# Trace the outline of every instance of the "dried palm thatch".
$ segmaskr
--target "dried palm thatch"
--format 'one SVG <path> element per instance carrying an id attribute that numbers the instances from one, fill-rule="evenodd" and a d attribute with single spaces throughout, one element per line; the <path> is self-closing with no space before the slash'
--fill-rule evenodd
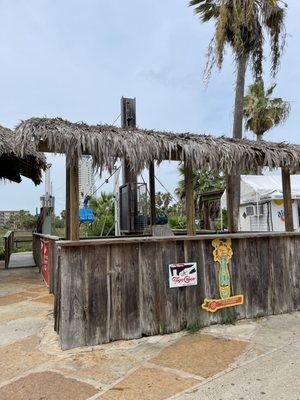
<path id="1" fill-rule="evenodd" d="M 259 142 L 247 140 L 232 139 L 224 137 L 215 137 L 208 135 L 200 135 L 185 133 L 179 134 L 140 129 L 125 129 L 107 125 L 90 126 L 83 123 L 73 123 L 61 119 L 33 118 L 23 122 L 17 127 L 16 132 L 22 146 L 31 141 L 40 149 L 58 153 L 64 153 L 71 157 L 91 154 L 95 167 L 111 170 L 112 166 L 117 158 L 124 158 L 129 160 L 133 170 L 139 172 L 153 161 L 174 160 L 182 161 L 185 159 L 193 165 L 201 168 L 208 167 L 212 170 L 221 170 L 227 172 L 234 170 L 252 170 L 260 166 L 264 166 L 272 168 L 281 167 L 298 167 L 300 163 L 300 152 L 296 146 L 283 143 L 274 143 L 263 141 Z"/>
<path id="2" fill-rule="evenodd" d="M 46 168 L 46 162 L 45 157 L 37 152 L 32 144 L 20 146 L 17 142 L 15 134 L 10 130 L 1 126 L 0 127 L 0 179 L 7 179 L 18 183 L 22 181 L 21 175 L 31 179 L 37 186 L 41 181 L 41 171 Z"/>

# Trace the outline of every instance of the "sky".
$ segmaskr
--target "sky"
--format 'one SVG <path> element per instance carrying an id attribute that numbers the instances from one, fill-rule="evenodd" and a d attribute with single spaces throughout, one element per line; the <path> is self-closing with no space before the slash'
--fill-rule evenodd
<path id="1" fill-rule="evenodd" d="M 74 122 L 81 121 L 92 124 L 101 123 L 112 123 L 120 114 L 120 97 L 137 97 L 137 125 L 143 128 L 231 136 L 235 70 L 232 54 L 227 50 L 222 71 L 214 71 L 207 86 L 203 80 L 207 48 L 214 29 L 213 24 L 201 24 L 185 0 L 144 1 L 136 0 L 114 0 L 109 2 L 100 0 L 0 0 L 0 124 L 12 129 L 21 121 L 33 117 L 61 117 Z M 290 0 L 286 20 L 288 38 L 279 73 L 276 78 L 277 86 L 274 94 L 290 101 L 292 109 L 289 120 L 269 133 L 266 138 L 270 140 L 299 143 L 300 107 L 299 99 L 300 85 L 299 67 L 300 63 L 299 41 L 300 35 L 300 1 Z M 22 184 L 0 182 L 0 209 L 25 209 L 34 212 L 39 205 L 39 198 L 45 189 L 43 184 L 37 187 L 24 177 Z M 65 164 L 64 156 L 46 155 L 52 166 L 53 193 L 56 198 L 56 214 L 64 208 Z M 165 163 L 157 169 L 157 176 L 172 193 L 179 179 L 177 163 Z M 266 46 L 265 80 L 270 83 L 268 59 L 269 50 Z M 248 73 L 247 84 L 252 84 L 252 76 Z M 97 177 L 97 187 L 103 182 L 103 178 Z M 107 184 L 102 189 L 111 190 L 111 184 Z M 158 184 L 156 190 L 165 191 Z M 246 133 L 247 137 L 252 138 L 252 133 Z"/>

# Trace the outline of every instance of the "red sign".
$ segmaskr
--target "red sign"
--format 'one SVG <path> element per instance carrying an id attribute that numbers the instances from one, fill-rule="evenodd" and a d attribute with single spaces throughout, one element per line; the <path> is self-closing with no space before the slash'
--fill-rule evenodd
<path id="1" fill-rule="evenodd" d="M 41 272 L 44 280 L 47 286 L 49 285 L 49 241 L 42 240 L 41 243 Z"/>
<path id="2" fill-rule="evenodd" d="M 203 305 L 202 303 L 202 308 L 210 312 L 215 312 L 220 309 L 228 307 L 236 306 L 241 305 L 244 303 L 244 296 L 242 295 L 235 295 L 237 296 L 233 296 L 223 299 L 205 299 Z"/>

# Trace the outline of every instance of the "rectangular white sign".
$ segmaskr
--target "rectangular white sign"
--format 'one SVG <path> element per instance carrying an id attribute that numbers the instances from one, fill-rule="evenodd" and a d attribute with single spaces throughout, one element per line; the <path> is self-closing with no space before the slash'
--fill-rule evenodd
<path id="1" fill-rule="evenodd" d="M 193 262 L 185 263 L 169 264 L 169 287 L 171 288 L 182 287 L 193 286 L 198 284 L 197 273 L 197 263 Z"/>

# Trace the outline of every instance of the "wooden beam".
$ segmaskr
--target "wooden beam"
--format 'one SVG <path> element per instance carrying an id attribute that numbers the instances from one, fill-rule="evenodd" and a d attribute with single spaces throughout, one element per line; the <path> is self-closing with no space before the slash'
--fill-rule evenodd
<path id="1" fill-rule="evenodd" d="M 194 190 L 193 179 L 193 169 L 191 164 L 186 162 L 184 164 L 185 186 L 186 211 L 187 221 L 187 235 L 196 235 L 195 216 Z"/>
<path id="2" fill-rule="evenodd" d="M 150 220 L 151 226 L 155 225 L 156 221 L 156 217 L 155 200 L 155 167 L 154 162 L 152 162 L 149 167 L 149 182 L 150 202 Z"/>
<path id="3" fill-rule="evenodd" d="M 284 203 L 285 219 L 285 228 L 287 232 L 291 232 L 294 231 L 293 218 L 292 202 L 291 189 L 291 184 L 290 173 L 289 169 L 286 167 L 281 169 L 282 175 L 283 199 Z"/>
<path id="4" fill-rule="evenodd" d="M 69 181 L 70 211 L 69 218 L 70 240 L 79 240 L 79 161 L 77 157 L 70 159 L 69 168 Z"/>

